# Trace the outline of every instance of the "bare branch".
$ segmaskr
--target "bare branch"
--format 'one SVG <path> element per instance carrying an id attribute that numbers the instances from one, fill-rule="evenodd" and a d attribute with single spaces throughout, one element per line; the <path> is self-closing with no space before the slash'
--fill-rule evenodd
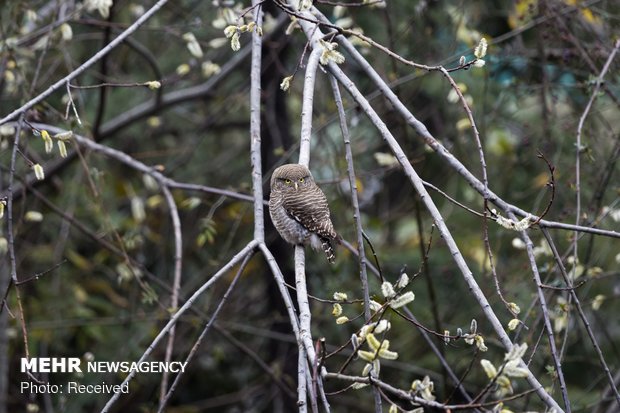
<path id="1" fill-rule="evenodd" d="M 330 75 L 329 79 L 337 108 L 340 122 L 340 126 L 345 146 L 345 156 L 347 163 L 347 167 L 351 196 L 351 200 L 354 212 L 354 219 L 356 227 L 358 260 L 364 305 L 365 322 L 369 322 L 370 318 L 370 312 L 368 282 L 364 245 L 364 241 L 358 197 L 357 179 L 355 175 L 349 130 L 348 129 L 346 117 L 338 84 L 335 78 Z"/>
<path id="2" fill-rule="evenodd" d="M 254 239 L 261 243 L 264 242 L 264 224 L 263 201 L 262 174 L 261 145 L 261 124 L 260 120 L 261 114 L 261 66 L 262 38 L 255 29 L 252 34 L 252 54 L 250 98 L 250 128 L 251 150 L 252 178 L 252 183 L 254 203 Z M 261 2 L 254 0 L 252 2 L 255 12 L 254 21 L 258 27 L 262 24 Z"/>
<path id="3" fill-rule="evenodd" d="M 568 397 L 565 380 L 561 364 L 561 360 L 557 351 L 554 336 L 553 326 L 551 324 L 548 308 L 542 287 L 541 288 L 542 282 L 533 251 L 533 243 L 527 232 L 528 231 L 522 231 L 521 235 L 526 245 L 526 250 L 532 272 L 533 279 L 536 286 L 539 304 L 541 309 L 545 330 L 547 334 L 549 343 L 549 347 L 558 379 L 559 379 L 561 392 L 567 412 L 570 412 L 570 401 Z"/>
<path id="4" fill-rule="evenodd" d="M 358 383 L 373 384 L 395 396 L 403 400 L 407 400 L 411 402 L 415 405 L 423 406 L 437 409 L 448 412 L 450 411 L 469 410 L 486 406 L 496 405 L 499 401 L 495 401 L 487 403 L 478 403 L 458 405 L 445 404 L 434 401 L 430 401 L 414 395 L 412 392 L 402 390 L 394 387 L 380 380 L 371 377 L 351 376 L 338 373 L 325 373 L 325 379 L 336 379 L 347 382 Z M 504 401 L 521 397 L 525 394 L 532 393 L 529 391 L 524 393 L 512 396 L 512 397 L 504 399 Z"/>
<path id="5" fill-rule="evenodd" d="M 4 117 L 0 121 L 0 125 L 14 119 L 19 115 L 24 113 L 38 103 L 42 101 L 67 83 L 74 79 L 94 64 L 100 60 L 132 34 L 144 23 L 149 19 L 162 7 L 169 1 L 167 0 L 159 0 L 154 5 L 141 16 L 131 25 L 105 47 L 100 50 L 94 55 L 81 65 L 66 76 L 53 84 L 47 89 L 28 102 Z"/>
<path id="6" fill-rule="evenodd" d="M 259 246 L 258 242 L 254 240 L 249 243 L 240 251 L 226 264 L 219 270 L 206 282 L 190 296 L 187 300 L 170 319 L 147 348 L 137 362 L 140 363 L 146 360 L 160 342 L 176 324 L 180 317 L 193 305 L 195 301 L 217 281 L 239 262 Z M 115 402 L 120 398 L 121 393 L 115 393 L 108 401 L 101 411 L 103 413 L 109 412 Z M 130 372 L 121 385 L 127 385 L 137 374 L 135 370 Z"/>
<path id="7" fill-rule="evenodd" d="M 307 383 L 306 378 L 309 372 L 308 369 L 308 362 L 304 348 L 300 346 L 298 353 L 298 358 L 297 391 L 298 393 L 297 404 L 300 413 L 307 413 L 307 390 L 309 387 L 309 383 Z"/>
<path id="8" fill-rule="evenodd" d="M 160 182 L 161 188 L 168 207 L 173 227 L 174 241 L 175 248 L 174 257 L 174 270 L 172 292 L 170 306 L 171 311 L 175 311 L 178 306 L 179 292 L 181 284 L 182 266 L 182 235 L 181 224 L 178 210 L 174 199 L 168 187 Z M 175 326 L 173 325 L 169 332 L 164 361 L 169 363 L 172 358 L 172 353 L 174 345 L 175 333 Z M 162 375 L 160 397 L 160 409 L 164 408 L 167 391 L 169 374 L 167 370 Z"/>
<path id="9" fill-rule="evenodd" d="M 241 275 L 245 269 L 248 263 L 254 254 L 254 250 L 251 253 L 247 254 L 240 265 L 236 274 L 217 306 L 203 330 L 195 342 L 185 360 L 186 363 L 191 362 L 199 347 L 217 318 L 220 312 L 237 283 Z M 169 389 L 166 392 L 160 403 L 158 410 L 158 413 L 163 413 L 170 398 L 178 385 L 180 380 L 183 375 L 184 369 L 178 373 Z"/>
<path id="10" fill-rule="evenodd" d="M 303 98 L 301 118 L 301 130 L 299 164 L 309 166 L 310 154 L 310 141 L 312 130 L 313 101 L 315 90 L 315 82 L 321 49 L 315 45 L 312 50 L 308 59 L 305 72 L 303 94 Z"/>
<path id="11" fill-rule="evenodd" d="M 604 356 L 581 305 L 575 290 L 578 286 L 573 287 L 571 279 L 567 272 L 556 246 L 548 230 L 543 227 L 542 232 L 553 254 L 556 263 L 558 267 L 576 308 L 580 318 L 587 332 L 589 338 L 597 354 L 599 362 L 609 382 L 609 388 L 613 393 L 617 403 L 620 408 L 620 395 L 613 376 L 605 360 Z"/>
<path id="12" fill-rule="evenodd" d="M 577 129 L 576 138 L 575 177 L 575 182 L 576 204 L 575 211 L 576 215 L 575 220 L 575 225 L 579 225 L 581 220 L 581 155 L 583 151 L 582 140 L 582 130 L 587 117 L 597 96 L 606 74 L 609 69 L 614 58 L 620 47 L 620 40 L 617 40 L 603 68 L 597 78 L 596 83 L 589 100 L 579 120 Z M 573 242 L 573 255 L 575 259 L 578 259 L 578 234 L 575 234 Z"/>
<path id="13" fill-rule="evenodd" d="M 346 75 L 332 62 L 328 67 L 330 71 L 348 91 L 377 128 L 390 147 L 407 176 L 418 193 L 422 201 L 433 218 L 437 227 L 446 243 L 456 264 L 474 296 L 505 348 L 509 350 L 513 345 L 502 325 L 476 281 L 438 210 L 425 188 L 423 183 L 409 162 L 407 157 L 384 123 L 376 113 L 365 98 Z M 540 397 L 548 406 L 561 410 L 559 406 L 544 389 L 533 374 L 529 372 L 527 379 Z"/>

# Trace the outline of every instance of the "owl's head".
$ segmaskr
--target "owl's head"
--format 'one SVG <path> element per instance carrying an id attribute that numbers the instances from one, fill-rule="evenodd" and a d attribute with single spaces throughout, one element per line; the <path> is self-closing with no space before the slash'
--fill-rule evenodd
<path id="1" fill-rule="evenodd" d="M 314 181 L 311 173 L 306 166 L 299 164 L 286 164 L 277 168 L 273 173 L 271 179 L 271 189 L 275 188 L 283 190 L 298 190 L 314 184 Z"/>

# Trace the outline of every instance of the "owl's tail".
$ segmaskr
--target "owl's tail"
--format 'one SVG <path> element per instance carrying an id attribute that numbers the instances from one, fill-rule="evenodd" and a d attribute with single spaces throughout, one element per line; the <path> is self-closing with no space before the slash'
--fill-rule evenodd
<path id="1" fill-rule="evenodd" d="M 326 256 L 328 262 L 333 264 L 335 261 L 335 253 L 331 240 L 327 238 L 321 238 L 322 246 Z"/>

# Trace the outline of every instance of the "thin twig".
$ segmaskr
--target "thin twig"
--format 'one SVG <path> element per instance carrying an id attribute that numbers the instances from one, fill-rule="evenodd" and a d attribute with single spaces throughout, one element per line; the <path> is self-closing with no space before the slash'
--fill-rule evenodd
<path id="1" fill-rule="evenodd" d="M 582 132 L 585 121 L 597 96 L 604 79 L 620 46 L 620 39 L 618 39 L 615 44 L 612 51 L 609 56 L 596 80 L 596 83 L 589 100 L 582 114 L 579 119 L 576 135 L 575 173 L 575 194 L 576 198 L 575 217 L 575 225 L 579 225 L 581 220 L 581 165 L 580 161 L 583 148 L 582 145 Z M 573 241 L 573 256 L 576 261 L 578 260 L 578 244 L 579 238 L 576 232 Z M 575 265 L 573 272 L 574 277 Z M 584 50 L 583 53 L 587 55 Z"/>
<path id="2" fill-rule="evenodd" d="M 378 257 L 375 249 L 370 239 L 364 231 L 362 231 L 362 235 L 363 237 L 366 241 L 372 252 L 375 263 L 378 273 L 379 278 L 382 284 L 384 281 L 384 279 L 382 271 Z"/>
<path id="3" fill-rule="evenodd" d="M 574 290 L 579 288 L 587 283 L 587 280 L 582 280 L 582 281 L 575 285 L 571 287 L 559 287 L 553 286 L 546 284 L 541 284 L 541 288 L 554 290 L 557 291 L 563 291 Z"/>
<path id="4" fill-rule="evenodd" d="M 171 318 L 154 339 L 137 362 L 138 363 L 145 361 L 164 337 L 186 311 L 191 308 L 195 301 L 217 281 L 239 262 L 254 250 L 258 245 L 258 241 L 252 240 L 223 266 L 206 282 L 189 297 L 186 301 Z M 101 413 L 109 412 L 113 405 L 120 397 L 122 393 L 115 393 L 107 402 L 101 411 Z M 121 384 L 123 386 L 128 384 L 136 375 L 136 371 L 131 371 Z"/>
<path id="5" fill-rule="evenodd" d="M 424 124 L 416 118 L 400 100 L 376 71 L 346 37 L 339 35 L 336 39 L 374 83 L 380 91 L 401 115 L 405 120 L 440 157 L 452 168 L 464 178 L 469 185 L 482 195 L 484 191 L 484 185 L 430 133 Z M 538 225 L 547 227 L 593 234 L 616 238 L 620 238 L 620 232 L 543 220 Z M 505 201 L 489 189 L 488 193 L 490 201 L 506 212 L 510 211 L 522 217 L 531 216 L 534 221 L 539 217 Z M 313 8 L 313 12 L 323 22 L 330 21 L 319 11 Z"/>
<path id="6" fill-rule="evenodd" d="M 423 181 L 424 185 L 427 187 L 440 194 L 450 202 L 454 204 L 476 216 L 484 218 L 486 216 L 481 213 L 476 211 L 469 207 L 461 203 L 455 199 L 451 197 L 446 193 L 434 185 L 428 182 Z"/>
<path id="7" fill-rule="evenodd" d="M 139 87 L 148 87 L 152 86 L 152 82 L 142 82 L 120 83 L 115 83 L 106 82 L 92 85 L 75 85 L 68 83 L 68 87 L 72 89 L 96 89 L 110 87 L 124 88 Z"/>
<path id="8" fill-rule="evenodd" d="M 247 254 L 241 263 L 237 272 L 230 284 L 204 328 L 195 342 L 185 360 L 187 366 L 193 359 L 199 347 L 217 318 L 220 312 L 237 283 L 247 264 L 254 255 L 254 251 Z M 184 370 L 181 370 L 176 376 L 172 384 L 159 403 L 158 413 L 163 413 L 168 402 L 178 385 L 180 380 L 183 375 Z"/>
<path id="9" fill-rule="evenodd" d="M 345 158 L 347 163 L 347 167 L 351 196 L 351 200 L 354 214 L 353 217 L 356 225 L 357 243 L 359 272 L 364 303 L 364 309 L 365 321 L 369 323 L 370 317 L 370 302 L 364 243 L 361 215 L 359 206 L 357 180 L 354 167 L 350 136 L 343 104 L 338 83 L 332 75 L 328 76 L 338 111 L 340 121 L 340 125 L 345 147 Z"/>
<path id="10" fill-rule="evenodd" d="M 43 276 L 54 271 L 59 267 L 68 261 L 64 258 L 63 260 L 54 265 L 46 270 L 38 273 L 28 278 L 21 280 L 20 280 L 14 285 L 19 286 L 28 283 L 32 281 L 37 280 Z M 0 311 L 1 313 L 1 309 L 0 307 Z"/>
<path id="11" fill-rule="evenodd" d="M 362 2 L 345 2 L 325 0 L 316 0 L 317 3 L 331 5 L 331 6 L 352 7 L 364 7 L 385 2 L 385 0 L 370 0 Z"/>
<path id="12" fill-rule="evenodd" d="M 390 132 L 385 124 L 351 81 L 335 64 L 330 63 L 328 69 L 338 79 L 340 83 L 346 86 L 347 90 L 376 127 L 390 147 L 403 169 L 406 175 L 419 194 L 427 209 L 433 217 L 439 231 L 446 243 L 457 266 L 493 328 L 507 350 L 514 346 L 478 284 L 474 278 L 457 245 L 431 198 L 425 188 L 420 178 L 409 162 L 407 157 L 398 143 Z M 559 406 L 544 389 L 530 371 L 527 378 L 532 387 L 546 404 L 558 410 L 562 410 Z"/>
<path id="13" fill-rule="evenodd" d="M 550 174 L 550 178 L 547 184 L 551 189 L 550 199 L 545 208 L 541 214 L 531 225 L 537 225 L 547 214 L 551 208 L 555 198 L 555 175 L 554 177 L 555 166 L 547 159 L 543 153 L 539 151 L 537 156 L 545 162 L 549 170 Z"/>
<path id="14" fill-rule="evenodd" d="M 108 92 L 107 88 L 100 88 L 98 92 L 98 102 L 93 123 L 92 124 L 92 130 L 93 140 L 98 141 L 100 128 L 104 117 L 108 99 Z M 106 19 L 106 23 L 110 23 L 103 27 L 103 37 L 101 40 L 101 47 L 105 48 L 110 41 L 110 38 L 112 34 L 112 25 L 116 10 L 115 4 L 111 2 Z M 99 71 L 102 78 L 108 78 L 108 68 L 109 54 L 104 54 L 100 60 L 100 67 Z M 162 377 L 162 385 L 167 379 L 167 372 Z M 162 387 L 161 396 L 162 398 L 166 392 Z"/>
<path id="15" fill-rule="evenodd" d="M 169 189 L 160 182 L 161 188 L 168 207 L 173 229 L 175 250 L 174 251 L 174 270 L 172 290 L 170 305 L 170 310 L 175 312 L 178 305 L 179 297 L 179 293 L 181 285 L 182 265 L 182 235 L 181 224 L 178 210 L 174 199 Z M 171 362 L 176 329 L 173 324 L 168 335 L 168 341 L 166 346 L 164 362 Z M 160 410 L 163 408 L 166 397 L 168 384 L 169 374 L 168 370 L 163 372 L 161 381 L 160 398 Z"/>
<path id="16" fill-rule="evenodd" d="M 620 395 L 611 372 L 606 362 L 602 351 L 592 330 L 575 290 L 579 285 L 573 287 L 571 279 L 566 270 L 566 269 L 548 230 L 543 227 L 542 232 L 552 252 L 564 281 L 568 288 L 567 289 L 571 296 L 580 318 L 585 328 L 594 348 L 601 366 L 609 383 L 610 388 L 614 394 L 618 406 L 620 409 Z"/>
<path id="17" fill-rule="evenodd" d="M 541 287 L 542 283 L 537 265 L 535 256 L 533 252 L 533 243 L 526 230 L 520 233 L 526 245 L 526 250 L 534 284 L 535 284 L 539 303 L 549 344 L 549 348 L 559 382 L 561 392 L 567 412 L 570 412 L 570 402 L 561 363 L 561 359 L 557 351 L 554 334 L 544 293 Z"/>
<path id="18" fill-rule="evenodd" d="M 82 122 L 80 118 L 79 114 L 71 93 L 69 81 L 66 84 L 66 91 L 68 99 L 64 119 L 68 121 L 69 115 L 69 111 L 70 107 L 72 109 L 78 123 L 78 125 L 82 126 Z"/>

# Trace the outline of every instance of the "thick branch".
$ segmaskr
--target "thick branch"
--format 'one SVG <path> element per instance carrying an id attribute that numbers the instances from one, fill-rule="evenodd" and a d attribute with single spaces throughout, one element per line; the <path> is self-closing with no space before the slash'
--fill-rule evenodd
<path id="1" fill-rule="evenodd" d="M 313 101 L 314 99 L 316 75 L 321 52 L 320 48 L 315 47 L 310 54 L 306 68 L 304 80 L 303 97 L 301 120 L 301 127 L 300 148 L 299 163 L 308 167 L 310 158 L 310 142 L 312 130 Z"/>
<path id="2" fill-rule="evenodd" d="M 252 53 L 251 76 L 250 99 L 250 128 L 251 150 L 252 178 L 252 182 L 254 202 L 254 239 L 260 242 L 264 242 L 264 224 L 263 201 L 262 178 L 261 141 L 261 84 L 262 38 L 255 29 L 252 34 Z M 255 22 L 259 28 L 262 24 L 262 18 L 261 7 L 256 7 L 259 3 L 256 0 L 252 0 L 253 5 L 256 9 L 255 16 Z"/>

